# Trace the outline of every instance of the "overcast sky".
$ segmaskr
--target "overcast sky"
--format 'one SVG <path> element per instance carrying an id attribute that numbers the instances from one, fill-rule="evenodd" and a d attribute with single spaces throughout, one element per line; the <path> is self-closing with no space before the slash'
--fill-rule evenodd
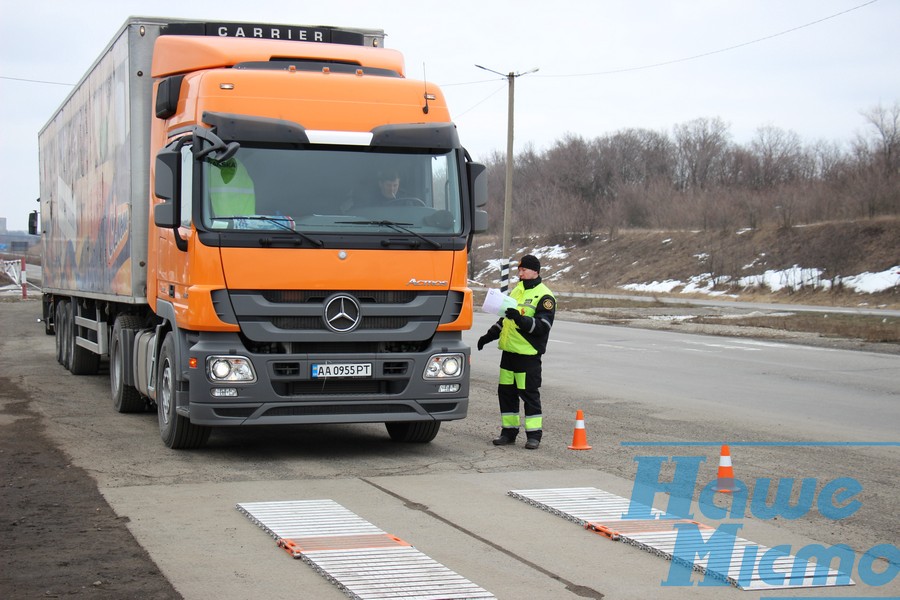
<path id="1" fill-rule="evenodd" d="M 442 87 L 464 144 L 476 160 L 484 160 L 493 151 L 506 152 L 507 79 L 475 68 L 476 63 L 503 73 L 540 70 L 515 79 L 515 151 L 531 144 L 540 152 L 568 133 L 593 138 L 631 127 L 671 132 L 674 125 L 702 117 L 718 117 L 729 124 L 734 142 L 747 143 L 761 125 L 796 131 L 806 143 L 822 140 L 848 143 L 866 127 L 859 111 L 900 101 L 900 0 L 555 0 L 459 0 L 455 2 L 319 0 L 177 0 L 0 0 L 0 212 L 11 230 L 23 229 L 39 195 L 37 134 L 129 15 L 294 24 L 347 26 L 385 29 L 387 46 L 404 52 L 409 78 L 426 78 Z"/>

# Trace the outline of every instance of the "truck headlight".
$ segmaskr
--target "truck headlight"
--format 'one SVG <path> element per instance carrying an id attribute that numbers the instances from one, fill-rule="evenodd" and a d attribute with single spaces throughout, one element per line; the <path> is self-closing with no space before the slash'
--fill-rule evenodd
<path id="1" fill-rule="evenodd" d="M 436 379 L 457 378 L 461 376 L 464 362 L 464 355 L 460 353 L 455 353 L 451 354 L 443 354 L 433 355 L 429 360 L 423 375 L 425 379 Z"/>
<path id="2" fill-rule="evenodd" d="M 243 357 L 235 356 L 209 356 L 206 361 L 206 366 L 207 376 L 210 382 L 216 383 L 225 382 L 238 382 L 251 383 L 256 381 L 256 377 L 255 372 L 249 360 Z"/>

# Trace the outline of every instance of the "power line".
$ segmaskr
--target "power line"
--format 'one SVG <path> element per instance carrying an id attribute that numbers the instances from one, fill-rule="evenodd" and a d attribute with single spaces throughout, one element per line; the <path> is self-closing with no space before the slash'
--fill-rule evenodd
<path id="1" fill-rule="evenodd" d="M 876 3 L 879 0 L 868 0 L 868 1 L 853 7 L 813 21 L 769 35 L 738 44 L 686 57 L 639 66 L 603 71 L 576 74 L 550 75 L 536 75 L 536 77 L 547 78 L 558 78 L 598 76 L 650 69 L 693 60 L 730 51 L 765 41 L 816 25 Z M 4 76 L 0 75 L 0 79 L 23 82 L 73 87 L 74 84 L 61 82 Z M 494 79 L 446 84 L 441 84 L 441 87 L 448 87 L 464 85 L 472 85 L 494 81 Z"/>
<path id="2" fill-rule="evenodd" d="M 782 36 L 802 29 L 807 28 L 859 9 L 877 2 L 879 0 L 870 0 L 864 3 L 819 19 L 763 37 L 727 47 L 691 56 L 641 66 L 596 72 L 564 75 L 550 75 L 536 76 L 547 78 L 581 77 L 614 74 L 654 68 L 693 60 L 733 50 Z"/>
<path id="3" fill-rule="evenodd" d="M 506 83 L 504 85 L 498 88 L 476 103 L 460 113 L 456 114 L 454 118 L 458 119 L 469 112 L 473 110 L 492 97 L 507 88 Z"/>
<path id="4" fill-rule="evenodd" d="M 21 78 L 5 76 L 0 76 L 0 79 L 7 80 L 24 82 L 29 83 L 33 83 L 55 85 L 72 87 L 76 84 L 41 80 L 29 79 L 25 78 Z"/>

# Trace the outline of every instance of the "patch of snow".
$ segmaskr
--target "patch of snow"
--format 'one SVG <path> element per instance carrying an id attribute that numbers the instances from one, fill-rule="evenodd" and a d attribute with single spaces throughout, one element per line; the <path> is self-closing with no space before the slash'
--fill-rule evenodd
<path id="1" fill-rule="evenodd" d="M 650 316 L 649 320 L 655 321 L 678 322 L 689 320 L 696 317 L 692 315 L 657 315 L 655 316 Z"/>
<path id="2" fill-rule="evenodd" d="M 900 265 L 899 265 L 878 273 L 871 273 L 867 272 L 854 276 L 840 278 L 841 284 L 852 289 L 858 293 L 873 293 L 883 291 L 896 286 L 900 286 Z"/>
<path id="3" fill-rule="evenodd" d="M 626 284 L 618 287 L 631 291 L 654 293 L 669 293 L 674 289 L 682 285 L 682 282 L 675 280 L 668 280 L 661 282 L 655 281 L 651 283 L 637 284 Z"/>
<path id="4" fill-rule="evenodd" d="M 551 259 L 560 260 L 565 259 L 568 255 L 568 251 L 564 246 L 558 245 L 546 246 L 535 249 L 530 253 L 540 259 Z"/>
<path id="5" fill-rule="evenodd" d="M 739 279 L 737 284 L 743 287 L 766 287 L 775 293 L 784 289 L 798 290 L 805 287 L 830 289 L 831 281 L 822 279 L 823 270 L 816 268 L 803 268 L 796 265 L 791 268 L 779 271 L 768 270 L 762 274 L 747 276 Z"/>
<path id="6" fill-rule="evenodd" d="M 557 280 L 564 274 L 572 270 L 574 266 L 570 265 L 556 270 L 547 278 L 551 281 Z"/>
<path id="7" fill-rule="evenodd" d="M 804 268 L 796 265 L 792 268 L 781 270 L 768 270 L 760 274 L 745 276 L 735 281 L 736 285 L 742 288 L 767 288 L 774 292 L 785 290 L 799 290 L 803 288 L 831 289 L 833 283 L 828 279 L 823 278 L 824 270 L 816 268 Z M 655 293 L 669 293 L 679 288 L 681 293 L 705 293 L 711 295 L 725 295 L 725 292 L 715 291 L 714 288 L 729 283 L 730 277 L 726 276 L 714 277 L 709 272 L 690 277 L 687 283 L 677 280 L 654 281 L 649 283 L 636 283 L 621 285 L 621 289 L 638 292 Z M 857 293 L 873 293 L 883 291 L 900 285 L 900 265 L 877 273 L 863 273 L 859 275 L 840 278 L 841 284 Z"/>

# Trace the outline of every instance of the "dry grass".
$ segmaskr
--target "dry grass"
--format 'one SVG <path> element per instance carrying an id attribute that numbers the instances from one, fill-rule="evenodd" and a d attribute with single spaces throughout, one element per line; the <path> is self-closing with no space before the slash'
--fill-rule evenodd
<path id="1" fill-rule="evenodd" d="M 723 334 L 732 334 L 760 336 L 760 330 L 783 331 L 816 334 L 830 338 L 861 341 L 880 344 L 900 344 L 900 318 L 833 312 L 790 312 L 790 306 L 786 304 L 783 311 L 766 315 L 764 311 L 754 310 L 752 314 L 708 315 L 691 316 L 703 311 L 698 305 L 663 301 L 650 297 L 645 300 L 637 300 L 625 296 L 594 298 L 569 295 L 565 292 L 557 292 L 558 308 L 563 319 L 566 312 L 590 315 L 590 320 L 607 324 L 627 324 L 641 326 L 649 314 L 689 315 L 690 317 L 677 322 L 701 325 L 723 326 Z M 476 307 L 480 306 L 484 298 L 484 291 L 475 291 L 474 298 Z"/>
<path id="2" fill-rule="evenodd" d="M 556 292 L 623 293 L 621 285 L 672 280 L 684 282 L 705 273 L 735 281 L 745 276 L 760 275 L 768 270 L 778 271 L 795 267 L 823 269 L 822 281 L 869 272 L 880 272 L 897 265 L 900 260 L 897 241 L 900 237 L 900 218 L 880 218 L 866 221 L 830 223 L 785 229 L 774 228 L 736 231 L 684 231 L 620 230 L 613 238 L 605 234 L 518 238 L 512 240 L 511 252 L 515 256 L 556 245 L 565 247 L 565 256 L 542 258 L 544 278 Z M 859 306 L 900 308 L 900 285 L 875 294 L 862 294 L 844 289 L 811 288 L 773 293 L 767 289 L 716 289 L 740 300 L 826 306 Z M 498 274 L 489 267 L 489 261 L 499 259 L 500 241 L 497 236 L 483 234 L 476 237 L 472 257 L 474 272 L 484 286 L 495 287 Z M 669 297 L 688 297 L 676 292 Z"/>
<path id="3" fill-rule="evenodd" d="M 873 343 L 900 343 L 900 319 L 896 318 L 864 315 L 852 315 L 840 313 L 799 313 L 790 315 L 769 315 L 733 318 L 711 317 L 696 317 L 689 322 L 703 324 L 724 324 L 741 327 L 755 327 L 786 331 L 815 333 L 828 337 L 847 339 L 855 339 Z"/>

